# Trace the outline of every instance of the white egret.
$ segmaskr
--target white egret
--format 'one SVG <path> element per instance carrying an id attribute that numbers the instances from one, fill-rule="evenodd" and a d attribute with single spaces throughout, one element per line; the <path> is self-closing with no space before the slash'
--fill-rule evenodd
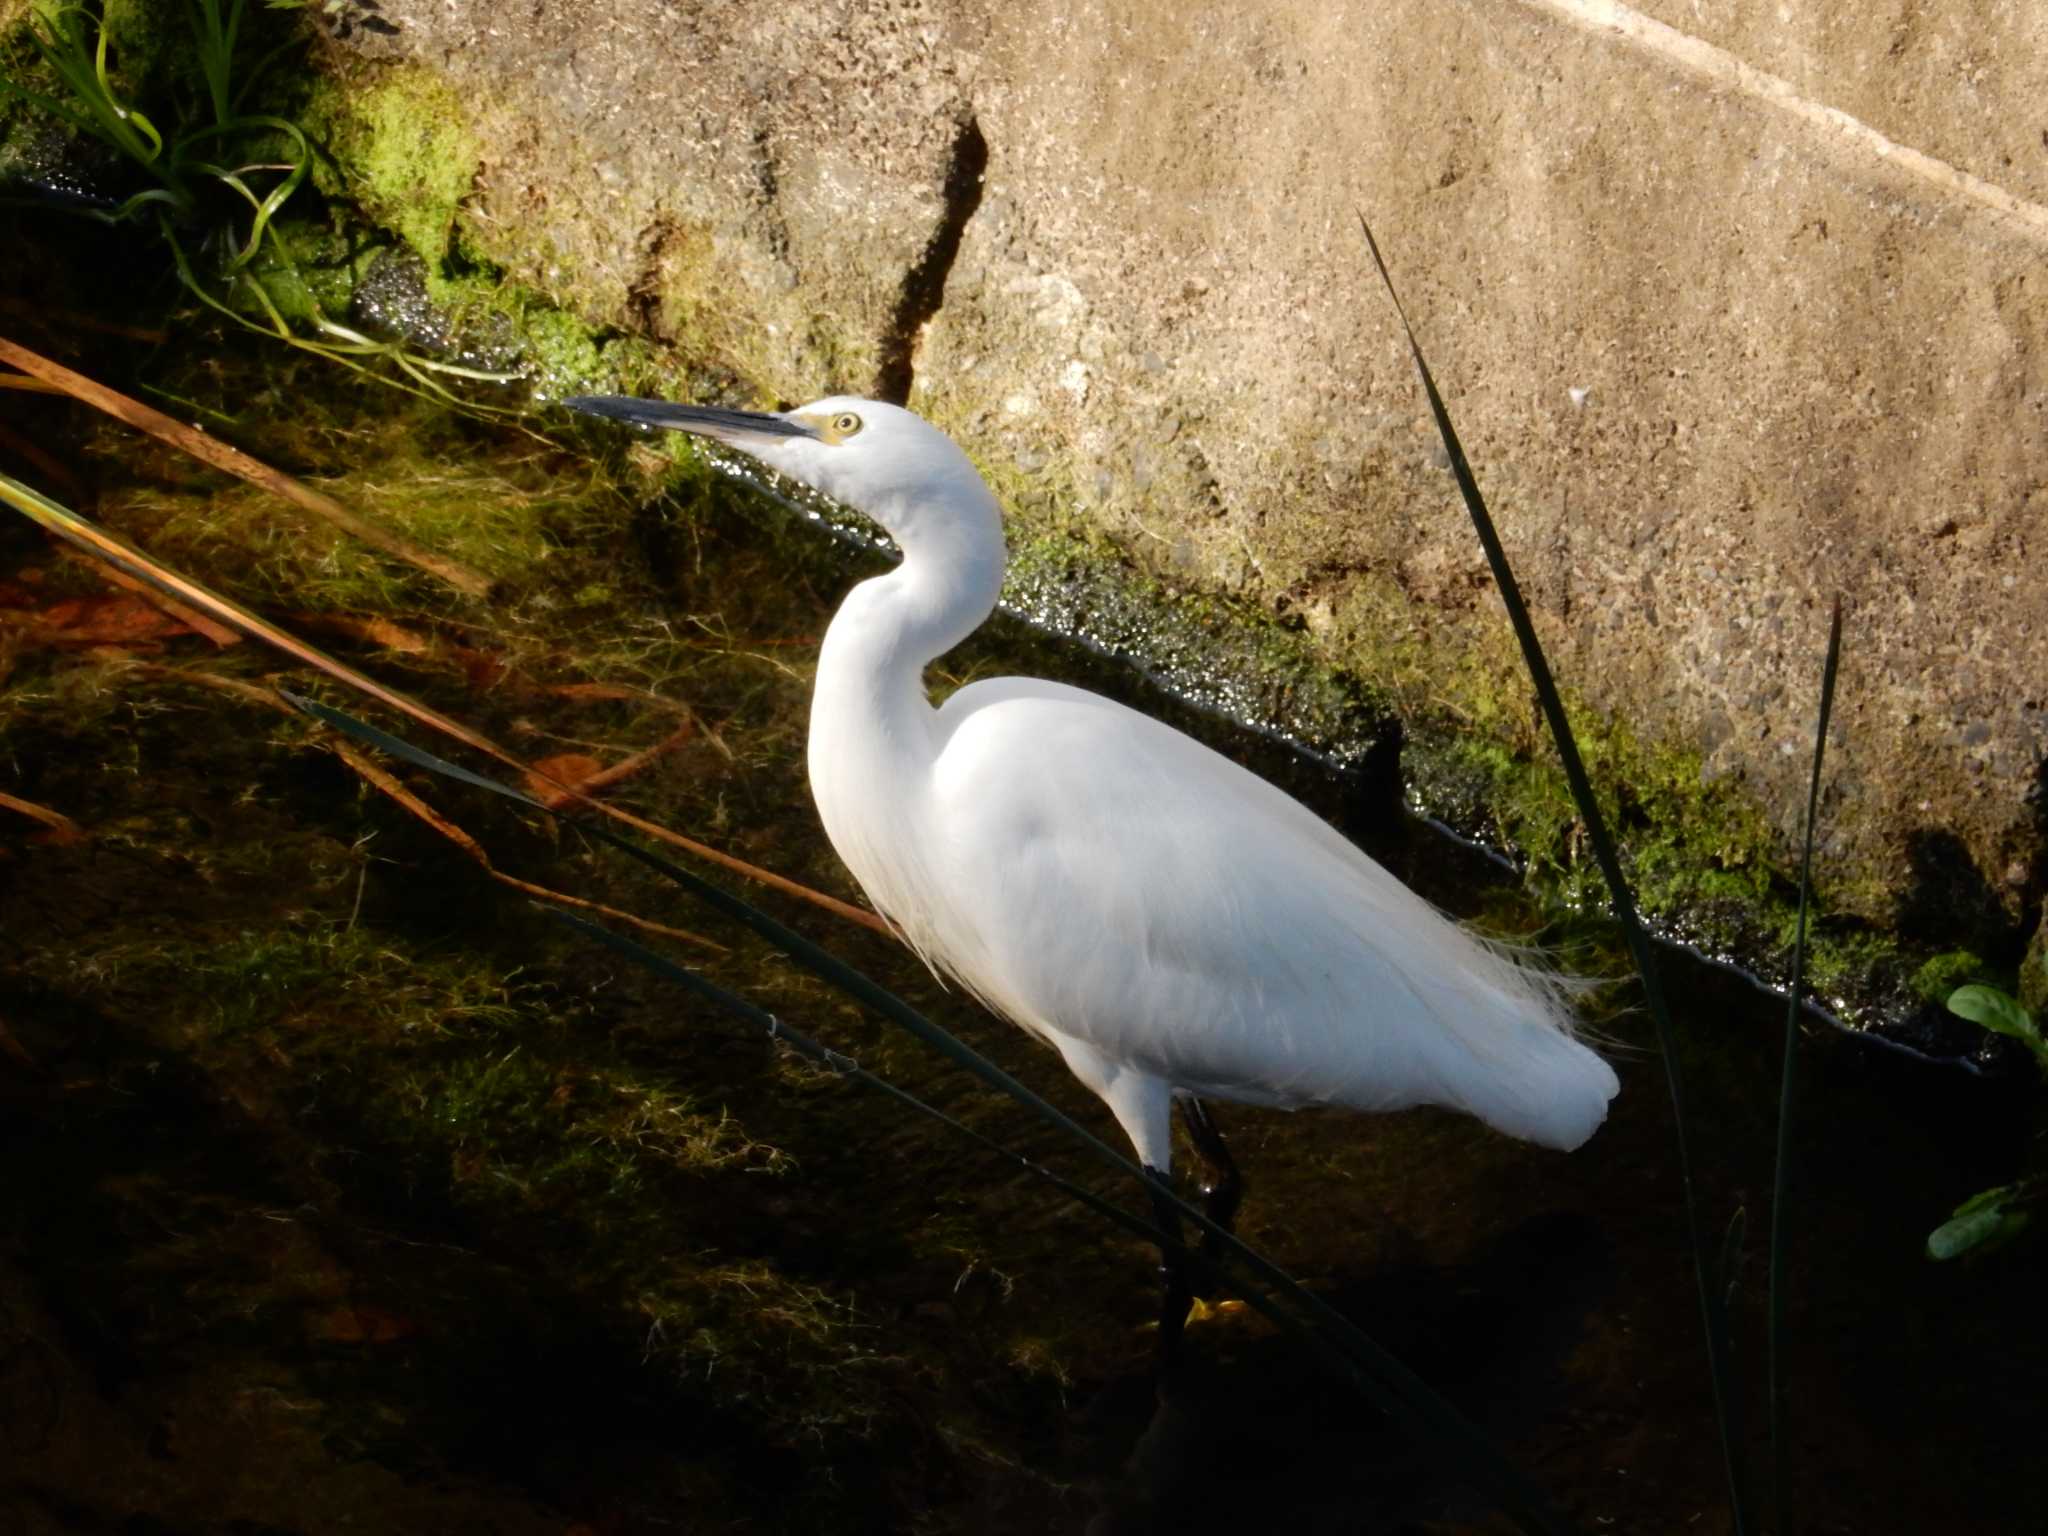
<path id="1" fill-rule="evenodd" d="M 1193 1141 L 1218 1177 L 1204 1190 L 1212 1217 L 1227 1225 L 1237 1203 L 1238 1176 L 1203 1098 L 1279 1107 L 1334 1105 L 1375 1112 L 1428 1104 L 1468 1112 L 1501 1132 L 1548 1147 L 1574 1149 L 1598 1128 L 1619 1085 L 1609 1063 L 1575 1038 L 1565 987 L 1553 973 L 1469 935 L 1284 792 L 1171 727 L 1086 690 L 1019 676 L 974 682 L 932 707 L 922 671 L 993 612 L 1007 558 L 997 501 L 963 452 L 937 428 L 893 404 L 833 396 L 788 413 L 754 413 L 607 396 L 569 399 L 581 411 L 720 441 L 874 519 L 903 551 L 897 567 L 854 588 L 829 625 L 818 661 L 807 745 L 811 788 L 829 840 L 876 908 L 928 964 L 1058 1051 L 1076 1077 L 1105 1101 L 1155 1179 L 1172 1174 L 1170 1105 L 1178 1098 Z M 1190 1294 L 1177 1249 L 1168 1248 L 1163 1346 L 1170 1351 Z"/>

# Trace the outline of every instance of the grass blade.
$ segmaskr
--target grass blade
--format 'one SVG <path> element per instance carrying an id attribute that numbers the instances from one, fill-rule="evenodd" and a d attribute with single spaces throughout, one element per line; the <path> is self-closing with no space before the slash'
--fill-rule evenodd
<path id="1" fill-rule="evenodd" d="M 1636 964 L 1658 1037 L 1676 1129 L 1680 1178 L 1707 1344 L 1712 1387 L 1730 1499 L 1734 1536 L 1744 1536 L 1750 1525 L 1748 1487 L 1743 1467 L 1726 1303 L 1712 1276 L 1693 1175 L 1682 1079 L 1674 1029 L 1659 978 L 1650 938 L 1642 923 L 1615 844 L 1601 813 L 1553 676 L 1488 509 L 1371 230 L 1361 214 L 1360 222 L 1369 250 L 1399 318 L 1462 497 L 1491 568 L 1590 843 L 1609 889 L 1612 906 Z"/>
<path id="2" fill-rule="evenodd" d="M 884 1017 L 1057 1129 L 1099 1162 L 1137 1181 L 1140 1187 L 1170 1202 L 1184 1221 L 1216 1239 L 1220 1258 L 1257 1283 L 1241 1287 L 1245 1301 L 1290 1327 L 1259 1287 L 1281 1296 L 1321 1342 L 1334 1347 L 1340 1361 L 1318 1350 L 1317 1360 L 1340 1369 L 1365 1397 L 1532 1533 L 1566 1536 L 1574 1529 L 1552 1510 L 1541 1493 L 1458 1411 L 1362 1330 L 1199 1209 L 1149 1179 L 1138 1166 L 995 1064 L 864 974 L 724 889 L 597 824 L 557 811 L 518 789 L 461 767 L 317 701 L 286 694 L 288 701 L 333 729 L 419 767 L 549 813 L 667 877 L 715 910 L 749 928 L 802 967 Z M 611 934 L 614 947 L 630 942 Z"/>
<path id="3" fill-rule="evenodd" d="M 1823 670 L 1806 811 L 1793 962 L 1789 991 L 1781 1079 L 1768 1266 L 1767 1393 L 1772 1469 L 1772 1506 L 1776 1530 L 1784 1534 L 1793 1530 L 1790 1497 L 1787 1407 L 1782 1350 L 1786 1287 L 1784 1281 L 1787 1218 L 1792 1158 L 1791 1140 L 1796 1096 L 1801 998 L 1815 836 L 1825 750 L 1837 678 L 1842 628 L 1841 600 L 1835 598 Z"/>

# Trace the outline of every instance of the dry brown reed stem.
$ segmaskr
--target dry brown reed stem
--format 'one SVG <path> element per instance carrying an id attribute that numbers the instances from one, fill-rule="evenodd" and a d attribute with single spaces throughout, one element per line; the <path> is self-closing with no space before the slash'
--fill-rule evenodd
<path id="1" fill-rule="evenodd" d="M 576 803 L 768 887 L 803 900 L 886 936 L 892 931 L 876 915 L 700 843 L 588 795 L 579 787 L 565 784 L 525 764 L 500 747 L 448 721 L 459 737 L 521 774 L 556 787 L 555 801 Z M 243 694 L 288 711 L 291 707 L 270 690 L 200 671 L 138 664 L 145 670 Z M 408 710 L 426 723 L 439 724 L 445 718 L 407 699 Z M 344 675 L 351 671 L 337 663 L 333 664 Z"/>
<path id="2" fill-rule="evenodd" d="M 66 843 L 74 842 L 83 838 L 84 832 L 76 822 L 61 813 L 4 792 L 0 792 L 0 807 L 37 821 L 48 827 L 57 840 Z"/>
<path id="3" fill-rule="evenodd" d="M 578 780 L 574 788 L 587 795 L 609 788 L 632 777 L 663 756 L 681 746 L 697 734 L 694 720 L 686 719 L 681 726 L 661 741 Z M 542 803 L 548 810 L 559 810 L 573 803 L 573 798 L 565 789 L 542 797 Z"/>
<path id="4" fill-rule="evenodd" d="M 728 947 L 699 934 L 644 918 L 631 912 L 519 879 L 496 868 L 485 849 L 473 836 L 429 807 L 379 764 L 364 755 L 351 743 L 336 739 L 323 729 L 326 747 L 367 782 L 463 852 L 494 881 L 551 904 L 592 912 L 655 934 L 724 953 Z M 132 669 L 135 673 L 214 689 L 255 705 L 298 718 L 304 718 L 271 688 L 203 670 L 137 662 Z"/>
<path id="5" fill-rule="evenodd" d="M 289 500 L 364 543 L 431 574 L 469 596 L 487 596 L 493 585 L 489 578 L 364 519 L 340 503 L 216 439 L 13 342 L 0 337 L 0 360 L 157 438 L 206 463 Z"/>
<path id="6" fill-rule="evenodd" d="M 584 910 L 663 937 L 726 953 L 727 947 L 699 934 L 651 920 L 610 905 L 575 896 L 517 878 L 496 868 L 485 849 L 466 831 L 444 818 L 395 779 L 390 773 L 347 742 L 330 740 L 326 746 L 357 774 L 471 858 L 490 879 L 548 904 Z"/>
<path id="7" fill-rule="evenodd" d="M 77 548 L 252 637 L 376 700 L 496 759 L 516 763 L 505 750 L 475 732 L 346 665 L 235 602 L 165 566 L 121 536 L 57 504 L 6 475 L 0 473 L 0 498 Z"/>

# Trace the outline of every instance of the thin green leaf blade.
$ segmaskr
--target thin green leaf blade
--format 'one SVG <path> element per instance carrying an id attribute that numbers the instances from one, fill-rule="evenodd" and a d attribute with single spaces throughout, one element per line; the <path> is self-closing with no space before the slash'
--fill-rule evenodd
<path id="1" fill-rule="evenodd" d="M 496 779 L 473 772 L 339 710 L 280 687 L 276 692 L 288 703 L 340 733 L 353 738 L 419 768 L 517 802 L 534 809 L 546 809 L 539 800 Z"/>
<path id="2" fill-rule="evenodd" d="M 1839 669 L 1842 634 L 1842 604 L 1838 594 L 1833 605 L 1817 715 L 1804 826 L 1798 909 L 1783 1048 L 1768 1257 L 1766 1385 L 1771 1463 L 1772 1506 L 1779 1532 L 1792 1531 L 1789 1406 L 1784 1359 L 1793 1131 L 1798 1079 L 1800 1027 L 1814 851 L 1826 748 Z"/>
<path id="3" fill-rule="evenodd" d="M 1567 712 L 1492 518 L 1369 224 L 1360 214 L 1361 227 L 1376 268 L 1399 319 L 1458 488 L 1491 569 L 1597 863 L 1608 886 L 1612 908 L 1631 951 L 1657 1033 L 1675 1123 L 1680 1181 L 1709 1361 L 1713 1395 L 1735 1536 L 1744 1536 L 1751 1526 L 1748 1482 L 1741 1450 L 1740 1400 L 1734 1386 L 1732 1346 L 1723 1297 L 1710 1272 L 1705 1228 L 1696 1192 L 1676 1037 L 1650 941 L 1569 723 Z"/>

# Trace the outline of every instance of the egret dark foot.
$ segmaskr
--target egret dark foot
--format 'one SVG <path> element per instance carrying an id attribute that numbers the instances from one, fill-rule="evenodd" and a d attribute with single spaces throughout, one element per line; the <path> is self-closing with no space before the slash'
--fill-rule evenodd
<path id="1" fill-rule="evenodd" d="M 1183 1120 L 1195 1148 L 1205 1166 L 1206 1176 L 1201 1187 L 1204 1214 L 1218 1226 L 1234 1234 L 1234 1220 L 1242 1198 L 1242 1180 L 1226 1141 L 1210 1110 L 1198 1099 L 1189 1094 L 1179 1099 Z M 1205 1232 L 1199 1247 L 1205 1289 L 1214 1285 L 1217 1279 L 1221 1245 L 1213 1234 Z"/>

